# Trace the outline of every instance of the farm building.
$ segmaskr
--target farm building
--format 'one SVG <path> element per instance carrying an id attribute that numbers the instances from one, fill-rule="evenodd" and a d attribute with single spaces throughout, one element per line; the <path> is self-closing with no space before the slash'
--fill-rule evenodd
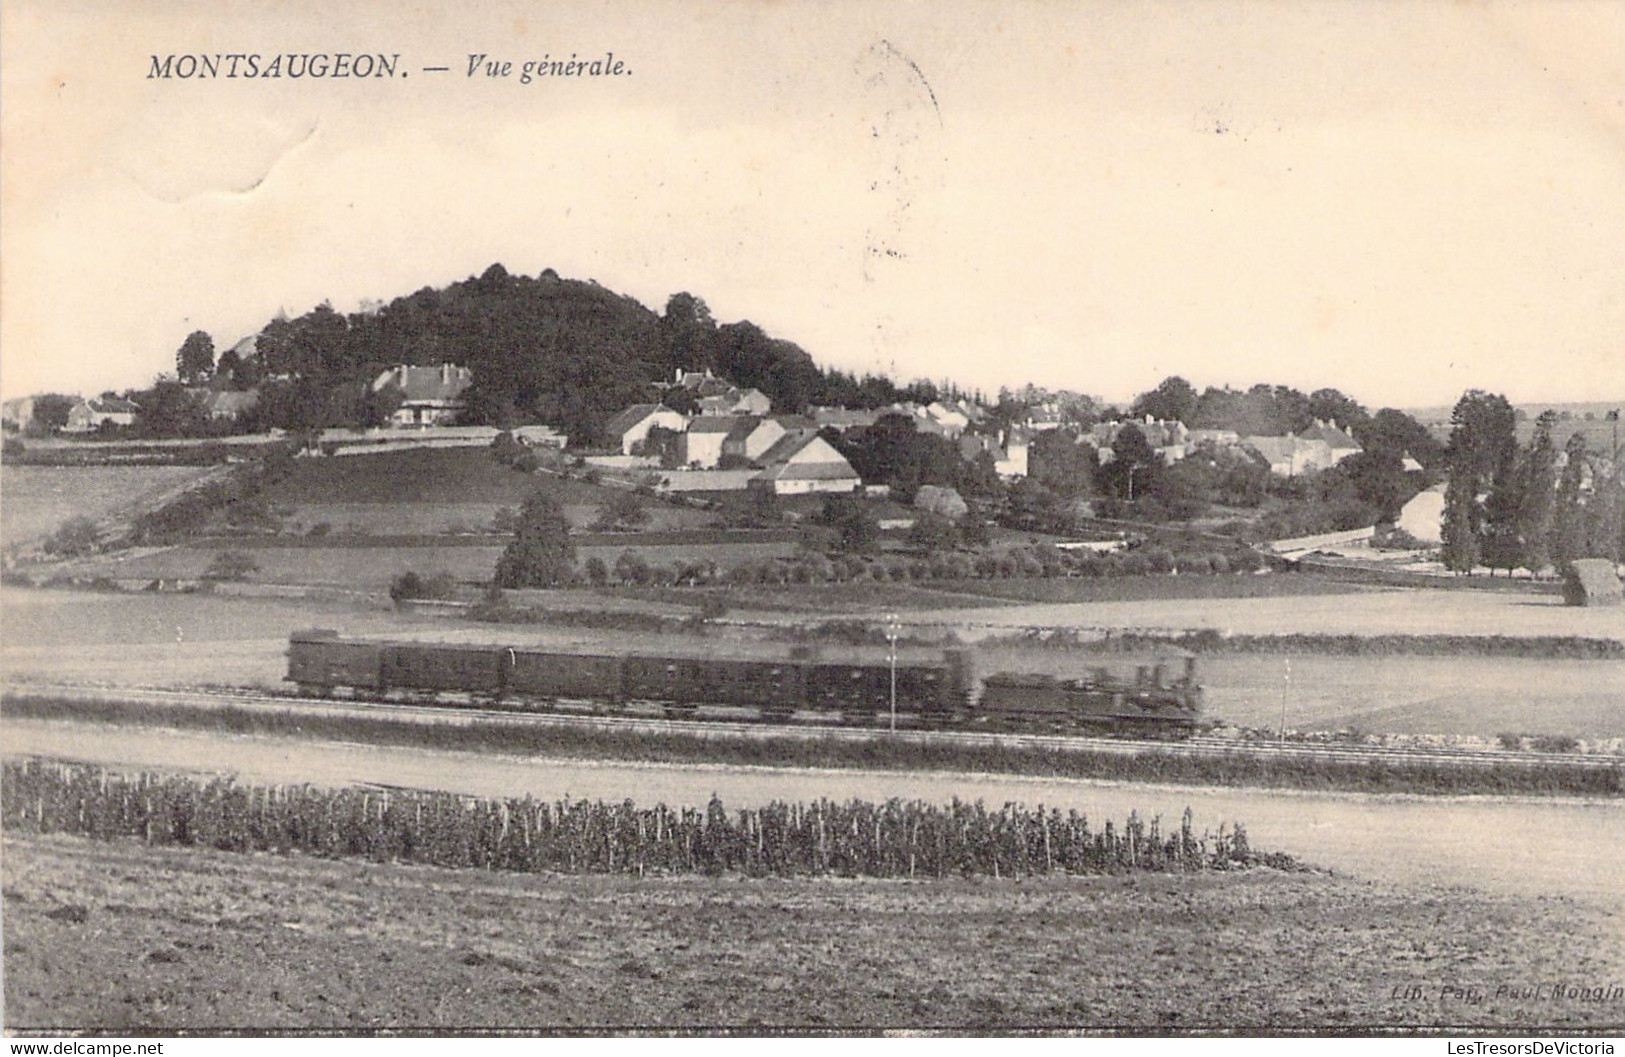
<path id="1" fill-rule="evenodd" d="M 1241 446 L 1264 460 L 1273 476 L 1295 477 L 1300 474 L 1327 469 L 1334 464 L 1333 451 L 1325 439 L 1300 437 L 1290 433 L 1285 436 L 1250 436 L 1242 439 Z"/>
<path id="2" fill-rule="evenodd" d="M 759 459 L 764 467 L 755 482 L 779 495 L 837 492 L 849 493 L 861 488 L 861 479 L 844 457 L 812 430 L 800 430 L 785 435 Z"/>
<path id="3" fill-rule="evenodd" d="M 450 424 L 464 407 L 462 395 L 472 382 L 472 373 L 467 367 L 444 363 L 437 367 L 398 366 L 382 373 L 375 379 L 371 387 L 375 393 L 391 385 L 402 392 L 403 400 L 391 417 L 394 424 L 400 426 L 422 426 Z"/>
<path id="4" fill-rule="evenodd" d="M 256 390 L 241 391 L 229 390 L 209 390 L 202 392 L 201 403 L 206 414 L 213 420 L 236 420 L 259 404 L 261 394 Z"/>
<path id="5" fill-rule="evenodd" d="M 607 434 L 612 437 L 623 455 L 630 455 L 646 441 L 651 430 L 658 426 L 679 433 L 684 432 L 689 420 L 678 412 L 661 404 L 634 404 L 614 415 L 607 423 L 605 429 Z"/>
<path id="6" fill-rule="evenodd" d="M 122 427 L 132 425 L 139 408 L 131 401 L 116 397 L 105 397 L 96 399 L 79 401 L 69 412 L 67 422 L 62 431 L 68 433 L 84 433 L 93 432 L 107 425 Z"/>
<path id="7" fill-rule="evenodd" d="M 1317 420 L 1314 427 L 1300 434 L 1300 439 L 1312 441 L 1317 440 L 1325 442 L 1329 450 L 1330 465 L 1336 465 L 1346 458 L 1363 451 L 1363 447 L 1350 435 L 1334 422 L 1322 421 Z"/>
<path id="8" fill-rule="evenodd" d="M 771 401 L 766 395 L 754 388 L 742 390 L 731 388 L 726 392 L 700 398 L 696 404 L 701 415 L 766 415 L 771 409 Z"/>
<path id="9" fill-rule="evenodd" d="M 1612 562 L 1604 559 L 1580 559 L 1569 563 L 1565 569 L 1564 596 L 1567 604 L 1573 606 L 1608 606 L 1619 605 L 1625 602 L 1625 592 Z"/>

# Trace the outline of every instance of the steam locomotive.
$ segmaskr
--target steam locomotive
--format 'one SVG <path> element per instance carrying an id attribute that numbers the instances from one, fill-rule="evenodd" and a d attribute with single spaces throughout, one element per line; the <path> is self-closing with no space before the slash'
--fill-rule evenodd
<path id="1" fill-rule="evenodd" d="M 352 639 L 326 629 L 292 634 L 287 679 L 308 695 L 330 696 L 339 690 L 359 698 L 446 703 L 445 694 L 520 709 L 614 711 L 654 708 L 675 717 L 747 714 L 765 722 L 788 723 L 801 717 L 859 725 L 875 724 L 895 711 L 900 724 L 927 729 L 1059 730 L 1155 737 L 1189 737 L 1201 723 L 1201 697 L 1193 655 L 1136 667 L 1132 677 L 1098 666 L 1079 678 L 1006 671 L 978 678 L 970 651 L 950 649 L 934 660 L 832 661 L 799 650 L 784 658 L 689 656 L 635 652 L 564 652 L 537 647 Z"/>

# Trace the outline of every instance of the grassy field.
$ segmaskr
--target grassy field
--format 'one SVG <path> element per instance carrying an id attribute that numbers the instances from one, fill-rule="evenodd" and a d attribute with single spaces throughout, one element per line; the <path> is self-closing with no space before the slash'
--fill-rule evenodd
<path id="1" fill-rule="evenodd" d="M 1398 589 L 1362 589 L 1353 593 L 1241 598 L 1153 598 L 1070 603 L 1037 603 L 964 611 L 949 609 L 913 611 L 907 615 L 910 623 L 944 625 L 1115 628 L 1172 631 L 1207 628 L 1239 634 L 1270 635 L 1293 633 L 1336 635 L 1418 634 L 1423 635 L 1575 636 L 1625 641 L 1625 612 L 1618 608 L 1568 607 L 1556 596 L 1531 596 L 1486 592 Z"/>
<path id="2" fill-rule="evenodd" d="M 478 1030 L 690 1029 L 1073 1028 L 1141 1031 L 1487 1027 L 1599 1029 L 1625 1020 L 1619 1004 L 1495 995 L 1497 983 L 1607 983 L 1625 976 L 1616 923 L 1602 911 L 1566 899 L 1497 897 L 1441 888 L 1400 888 L 1317 875 L 1258 871 L 1218 877 L 1131 876 L 930 882 L 530 876 L 96 843 L 70 838 L 6 838 L 4 862 L 6 1028 L 107 1030 L 127 1034 L 188 1029 Z M 1488 991 L 1478 1006 L 1440 993 L 1441 983 L 1475 985 Z M 1423 985 L 1417 1000 L 1394 998 L 1396 987 Z"/>
<path id="3" fill-rule="evenodd" d="M 559 502 L 595 505 L 602 500 L 603 489 L 587 483 L 521 473 L 497 463 L 486 450 L 477 448 L 442 450 L 419 449 L 339 458 L 297 460 L 294 471 L 269 490 L 267 498 L 273 505 L 356 504 L 459 504 L 470 503 L 518 506 L 540 483 L 546 483 Z"/>
<path id="4" fill-rule="evenodd" d="M 386 592 L 393 578 L 410 569 L 424 575 L 445 571 L 462 581 L 488 582 L 503 547 L 454 545 L 411 547 L 277 547 L 257 546 L 245 550 L 258 568 L 248 578 L 259 583 L 333 586 L 380 593 Z M 201 577 L 219 553 L 235 549 L 228 543 L 201 546 L 182 546 L 130 556 L 116 553 L 66 564 L 62 570 L 73 576 L 144 580 L 164 578 L 193 579 Z"/>
<path id="5" fill-rule="evenodd" d="M 328 524 L 332 532 L 375 536 L 455 534 L 490 531 L 499 511 L 518 509 L 524 495 L 510 503 L 447 502 L 443 503 L 372 502 L 319 503 L 290 505 L 293 513 L 285 523 L 290 530 L 304 534 L 318 524 Z M 716 519 L 706 512 L 650 501 L 645 504 L 650 519 L 641 529 L 648 531 L 684 530 L 709 526 Z M 601 488 L 602 497 L 595 501 L 562 504 L 567 521 L 578 531 L 587 530 L 598 516 L 601 504 L 614 492 Z"/>
<path id="6" fill-rule="evenodd" d="M 106 466 L 54 467 L 5 464 L 0 470 L 0 539 L 8 546 L 53 532 L 62 522 L 75 515 L 99 518 L 128 508 L 210 472 L 208 467 L 110 467 Z"/>

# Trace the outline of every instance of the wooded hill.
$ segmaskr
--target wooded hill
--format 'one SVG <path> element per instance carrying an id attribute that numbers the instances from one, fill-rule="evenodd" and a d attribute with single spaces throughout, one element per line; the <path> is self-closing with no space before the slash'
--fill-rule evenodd
<path id="1" fill-rule="evenodd" d="M 608 417 L 629 404 L 653 398 L 652 380 L 671 377 L 674 369 L 713 370 L 740 387 L 760 389 L 780 412 L 800 412 L 811 402 L 873 407 L 918 395 L 885 379 L 821 370 L 807 353 L 791 341 L 773 338 L 749 320 L 718 325 L 701 298 L 683 292 L 670 297 L 661 315 L 592 281 L 562 279 L 549 268 L 534 278 L 513 274 L 495 263 L 480 276 L 400 297 L 371 312 L 343 315 L 324 304 L 298 318 L 273 320 L 260 333 L 250 358 L 218 365 L 242 389 L 271 376 L 292 380 L 285 402 L 269 401 L 266 411 L 285 421 L 265 423 L 294 429 L 347 424 L 355 416 L 333 398 L 392 365 L 460 364 L 472 368 L 474 381 L 466 395 L 468 421 L 498 425 L 538 420 L 562 427 L 576 443 L 596 439 Z M 367 417 L 364 393 L 347 401 L 361 418 Z"/>

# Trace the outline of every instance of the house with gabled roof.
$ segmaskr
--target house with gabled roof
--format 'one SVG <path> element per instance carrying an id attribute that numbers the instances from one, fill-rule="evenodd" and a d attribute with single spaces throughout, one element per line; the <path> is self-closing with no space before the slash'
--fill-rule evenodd
<path id="1" fill-rule="evenodd" d="M 62 431 L 66 433 L 85 433 L 94 432 L 106 426 L 125 427 L 133 425 L 140 408 L 131 401 L 119 397 L 105 396 L 100 398 L 79 401 L 69 410 L 67 422 Z"/>
<path id="2" fill-rule="evenodd" d="M 708 469 L 716 468 L 726 460 L 742 466 L 764 454 L 786 431 L 783 425 L 775 419 L 748 415 L 702 416 L 691 419 L 680 443 L 679 454 L 682 464 Z"/>
<path id="3" fill-rule="evenodd" d="M 402 393 L 402 402 L 391 415 L 391 423 L 397 426 L 422 426 L 450 424 L 465 407 L 461 396 L 473 381 L 472 370 L 460 365 L 443 363 L 437 367 L 401 365 L 383 372 L 372 382 L 371 391 L 378 392 L 392 386 Z"/>
<path id="4" fill-rule="evenodd" d="M 205 413 L 213 420 L 235 421 L 257 406 L 261 400 L 259 390 L 248 390 L 244 391 L 208 389 L 202 393 L 200 403 Z"/>
<path id="5" fill-rule="evenodd" d="M 662 404 L 635 404 L 617 413 L 606 423 L 605 431 L 624 455 L 636 454 L 635 449 L 641 449 L 651 430 L 658 426 L 682 434 L 688 425 L 688 418 Z"/>
<path id="6" fill-rule="evenodd" d="M 703 397 L 697 401 L 697 409 L 701 415 L 767 415 L 771 410 L 771 401 L 765 394 L 754 388 L 741 390 L 730 386 L 725 392 Z"/>
<path id="7" fill-rule="evenodd" d="M 1336 465 L 1346 458 L 1363 451 L 1362 445 L 1333 421 L 1323 421 L 1317 420 L 1314 426 L 1298 435 L 1301 439 L 1310 441 L 1321 440 L 1328 446 L 1330 465 Z"/>
<path id="8" fill-rule="evenodd" d="M 862 480 L 844 457 L 815 431 L 801 429 L 786 434 L 759 458 L 762 469 L 753 482 L 755 486 L 767 488 L 780 495 L 823 493 L 849 493 L 862 488 Z"/>
<path id="9" fill-rule="evenodd" d="M 1330 447 L 1325 440 L 1318 438 L 1304 438 L 1290 433 L 1285 436 L 1252 436 L 1241 439 L 1241 447 L 1261 459 L 1275 476 L 1289 477 L 1329 468 L 1333 463 Z"/>
<path id="10" fill-rule="evenodd" d="M 818 426 L 832 428 L 842 432 L 854 429 L 861 429 L 874 425 L 880 416 L 881 411 L 870 409 L 852 409 L 835 406 L 813 406 L 808 408 L 808 414 Z"/>

